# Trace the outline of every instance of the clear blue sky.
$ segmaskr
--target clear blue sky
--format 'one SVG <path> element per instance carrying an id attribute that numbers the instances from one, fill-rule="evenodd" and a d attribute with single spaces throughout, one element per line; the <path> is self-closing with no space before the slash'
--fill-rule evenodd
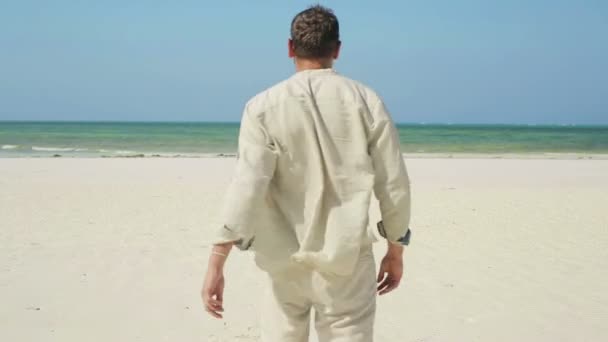
<path id="1" fill-rule="evenodd" d="M 0 2 L 0 120 L 102 120 L 239 121 L 243 104 L 250 97 L 293 73 L 293 64 L 285 53 L 291 17 L 311 3 L 300 1 L 78 1 L 43 1 L 15 0 Z M 479 0 L 395 1 L 325 1 L 321 3 L 334 9 L 340 20 L 343 52 L 336 65 L 338 71 L 372 86 L 383 96 L 397 122 L 608 124 L 608 0 Z"/>

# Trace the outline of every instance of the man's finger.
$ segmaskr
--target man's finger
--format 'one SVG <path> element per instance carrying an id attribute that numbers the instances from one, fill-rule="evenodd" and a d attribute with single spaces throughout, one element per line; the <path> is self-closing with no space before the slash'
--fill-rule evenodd
<path id="1" fill-rule="evenodd" d="M 382 291 L 379 292 L 379 296 L 382 296 L 387 294 L 394 290 L 396 288 L 393 286 L 389 286 L 391 287 L 388 287 Z"/>
<path id="2" fill-rule="evenodd" d="M 381 291 L 385 288 L 390 285 L 391 281 L 391 279 L 388 275 L 377 287 L 377 291 Z"/>
<path id="3" fill-rule="evenodd" d="M 208 302 L 208 306 L 212 307 L 217 311 L 223 311 L 223 309 L 222 302 L 214 299 L 210 299 Z"/>
<path id="4" fill-rule="evenodd" d="M 377 281 L 379 284 L 386 276 L 386 272 L 383 266 L 381 266 L 378 274 Z"/>
<path id="5" fill-rule="evenodd" d="M 388 293 L 392 291 L 398 287 L 399 286 L 399 282 L 397 281 L 392 281 L 387 287 L 380 291 L 379 295 L 383 295 Z"/>
<path id="6" fill-rule="evenodd" d="M 223 311 L 222 302 L 217 300 L 213 299 L 211 294 L 208 292 L 204 293 L 203 293 L 202 297 L 204 305 L 206 309 L 211 309 L 215 311 Z"/>
<path id="7" fill-rule="evenodd" d="M 220 313 L 216 311 L 212 308 L 208 306 L 205 307 L 206 311 L 212 316 L 219 319 L 223 318 L 223 317 Z"/>

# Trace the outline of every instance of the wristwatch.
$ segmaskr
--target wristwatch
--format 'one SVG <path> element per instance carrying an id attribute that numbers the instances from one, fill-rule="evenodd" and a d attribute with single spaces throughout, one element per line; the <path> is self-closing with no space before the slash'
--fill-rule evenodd
<path id="1" fill-rule="evenodd" d="M 409 245 L 410 241 L 411 233 L 411 229 L 408 228 L 408 230 L 405 235 L 399 238 L 396 242 L 402 245 Z M 386 230 L 385 229 L 383 223 L 383 221 L 379 221 L 377 224 L 378 231 L 381 236 L 385 238 L 387 238 Z"/>

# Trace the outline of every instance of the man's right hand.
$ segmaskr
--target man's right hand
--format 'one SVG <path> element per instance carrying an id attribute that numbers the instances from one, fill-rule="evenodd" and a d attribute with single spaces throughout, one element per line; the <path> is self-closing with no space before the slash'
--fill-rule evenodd
<path id="1" fill-rule="evenodd" d="M 393 290 L 398 287 L 403 275 L 403 246 L 389 243 L 389 245 L 387 253 L 381 262 L 377 281 L 379 284 L 377 288 L 379 295 L 383 295 Z"/>

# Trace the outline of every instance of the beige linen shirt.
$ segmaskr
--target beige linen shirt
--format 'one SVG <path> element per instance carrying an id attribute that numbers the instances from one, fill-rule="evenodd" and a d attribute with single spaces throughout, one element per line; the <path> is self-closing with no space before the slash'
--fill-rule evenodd
<path id="1" fill-rule="evenodd" d="M 237 246 L 243 249 L 253 248 L 258 266 L 269 272 L 275 272 L 295 262 L 308 265 L 320 271 L 344 276 L 352 272 L 362 246 L 371 242 L 368 225 L 368 216 L 372 190 L 378 199 L 386 238 L 394 243 L 407 232 L 410 216 L 410 195 L 409 180 L 401 153 L 397 130 L 382 101 L 373 90 L 330 69 L 304 70 L 252 98 L 245 107 L 240 128 L 237 167 L 225 197 L 223 216 L 224 227 L 219 227 L 214 243 L 237 241 Z"/>

